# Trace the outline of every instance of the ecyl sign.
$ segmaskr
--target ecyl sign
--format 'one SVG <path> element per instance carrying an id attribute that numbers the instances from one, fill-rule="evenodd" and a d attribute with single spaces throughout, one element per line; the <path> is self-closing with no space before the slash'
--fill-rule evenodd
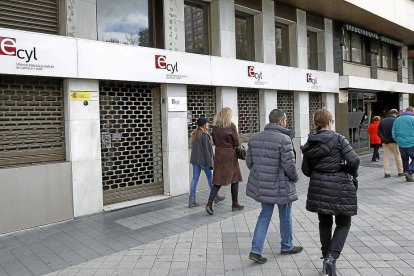
<path id="1" fill-rule="evenodd" d="M 16 56 L 18 58 L 23 60 L 27 63 L 31 61 L 33 58 L 33 60 L 37 60 L 36 51 L 36 46 L 31 49 L 17 49 L 16 44 L 16 38 L 6 37 L 1 37 L 0 35 L 0 55 L 12 56 Z"/>
<path id="2" fill-rule="evenodd" d="M 170 72 L 173 74 L 176 72 L 178 72 L 178 62 L 172 63 L 167 63 L 167 59 L 165 55 L 155 55 L 155 68 L 158 69 L 164 69 Z"/>
<path id="3" fill-rule="evenodd" d="M 248 71 L 248 77 L 252 77 L 256 79 L 257 81 L 261 81 L 263 77 L 263 76 L 262 72 L 257 72 L 255 71 L 255 67 L 253 66 L 249 66 L 247 67 Z"/>

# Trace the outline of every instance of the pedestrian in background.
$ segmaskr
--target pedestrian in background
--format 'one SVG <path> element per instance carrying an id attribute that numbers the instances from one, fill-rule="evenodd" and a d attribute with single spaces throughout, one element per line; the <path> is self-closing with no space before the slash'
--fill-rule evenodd
<path id="1" fill-rule="evenodd" d="M 401 155 L 404 173 L 407 181 L 414 182 L 413 173 L 414 163 L 413 165 L 414 155 L 414 108 L 410 106 L 395 120 L 392 130 L 392 135 L 393 139 L 397 142 Z M 411 157 L 411 165 L 409 161 Z"/>
<path id="2" fill-rule="evenodd" d="M 215 148 L 215 156 L 213 182 L 213 185 L 206 207 L 207 214 L 214 215 L 213 204 L 214 200 L 218 193 L 221 187 L 231 184 L 232 206 L 232 211 L 244 210 L 244 206 L 240 205 L 238 201 L 238 196 L 239 182 L 242 181 L 241 171 L 240 170 L 236 153 L 236 149 L 240 146 L 239 138 L 236 127 L 232 121 L 232 112 L 230 108 L 225 107 L 218 112 L 214 118 L 212 130 L 212 137 Z"/>
<path id="3" fill-rule="evenodd" d="M 372 122 L 369 126 L 367 130 L 370 140 L 370 144 L 374 151 L 372 157 L 372 162 L 378 162 L 380 158 L 379 154 L 379 150 L 381 143 L 381 139 L 378 134 L 378 130 L 381 118 L 378 116 L 374 116 L 372 120 Z"/>
<path id="4" fill-rule="evenodd" d="M 358 184 L 356 178 L 360 160 L 346 138 L 331 129 L 333 122 L 331 113 L 325 109 L 321 109 L 315 112 L 313 121 L 317 129 L 317 134 L 310 134 L 305 145 L 301 147 L 303 154 L 302 171 L 306 176 L 310 177 L 306 206 L 306 210 L 318 213 L 319 223 L 319 230 L 322 254 L 323 258 L 323 268 L 324 272 L 331 276 L 336 276 L 336 261 L 339 257 L 345 243 L 351 224 L 351 217 L 357 214 L 357 192 Z M 333 215 L 335 218 L 336 227 L 332 236 Z"/>
<path id="5" fill-rule="evenodd" d="M 213 174 L 212 176 L 213 164 L 213 151 L 211 138 L 208 132 L 209 126 L 208 120 L 204 117 L 197 118 L 197 127 L 191 134 L 192 143 L 192 147 L 190 161 L 192 165 L 193 171 L 192 180 L 190 184 L 190 189 L 189 202 L 188 207 L 192 208 L 200 205 L 196 201 L 196 192 L 199 179 L 202 169 L 206 176 L 210 190 L 212 187 L 212 182 Z M 218 202 L 224 199 L 224 196 L 217 195 L 214 202 Z"/>
<path id="6" fill-rule="evenodd" d="M 383 159 L 384 173 L 384 177 L 387 178 L 391 177 L 389 162 L 389 157 L 391 151 L 394 156 L 397 168 L 398 173 L 398 177 L 404 176 L 403 171 L 402 161 L 400 153 L 398 146 L 392 136 L 392 130 L 395 119 L 399 113 L 397 109 L 391 109 L 388 114 L 385 118 L 381 120 L 378 129 L 378 136 L 381 138 L 383 150 Z"/>
<path id="7" fill-rule="evenodd" d="M 269 123 L 265 126 L 264 131 L 253 135 L 250 139 L 246 157 L 246 164 L 250 171 L 247 186 L 246 195 L 261 203 L 262 209 L 257 221 L 253 237 L 251 251 L 249 255 L 249 259 L 261 264 L 267 263 L 267 259 L 262 256 L 264 243 L 272 216 L 275 203 L 278 206 L 281 241 L 281 254 L 296 254 L 302 252 L 303 247 L 293 245 L 292 224 L 292 202 L 298 200 L 295 184 L 298 180 L 298 175 L 296 169 L 295 155 L 294 155 L 291 136 L 292 131 L 286 128 L 286 115 L 282 110 L 274 109 L 269 114 Z"/>

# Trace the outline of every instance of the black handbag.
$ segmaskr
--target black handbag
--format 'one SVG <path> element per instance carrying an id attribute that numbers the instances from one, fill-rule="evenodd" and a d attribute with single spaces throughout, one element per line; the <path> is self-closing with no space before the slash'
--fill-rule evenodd
<path id="1" fill-rule="evenodd" d="M 238 146 L 240 147 L 236 147 L 236 154 L 238 159 L 245 160 L 246 158 L 246 150 L 244 146 L 242 145 Z"/>

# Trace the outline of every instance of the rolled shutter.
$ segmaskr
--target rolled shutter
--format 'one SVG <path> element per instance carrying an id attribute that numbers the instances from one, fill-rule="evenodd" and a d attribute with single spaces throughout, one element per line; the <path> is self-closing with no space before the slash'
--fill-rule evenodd
<path id="1" fill-rule="evenodd" d="M 58 34 L 58 9 L 57 0 L 0 0 L 0 27 L 30 31 L 54 34 Z"/>

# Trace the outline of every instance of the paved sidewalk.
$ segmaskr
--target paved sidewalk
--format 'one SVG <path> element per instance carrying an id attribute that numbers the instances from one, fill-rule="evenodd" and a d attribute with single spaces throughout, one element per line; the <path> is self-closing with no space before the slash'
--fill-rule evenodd
<path id="1" fill-rule="evenodd" d="M 279 223 L 276 214 L 269 229 L 264 255 L 269 259 L 265 265 L 257 265 L 248 260 L 252 235 L 260 208 L 259 204 L 245 196 L 245 185 L 240 188 L 240 202 L 246 206 L 244 212 L 230 212 L 230 189 L 224 188 L 228 199 L 215 205 L 215 215 L 209 217 L 204 210 L 207 192 L 200 193 L 198 197 L 201 206 L 193 209 L 186 208 L 187 195 L 130 208 L 49 226 L 20 232 L 0 237 L 0 275 L 157 275 L 321 275 L 321 265 L 317 215 L 305 210 L 306 191 L 308 180 L 303 176 L 297 186 L 301 198 L 293 206 L 295 244 L 305 246 L 304 253 L 292 256 L 280 255 Z M 370 163 L 370 156 L 363 156 L 360 172 L 359 209 L 358 216 L 353 217 L 352 227 L 342 255 L 337 262 L 338 275 L 353 275 L 414 275 L 414 183 L 405 181 L 402 177 L 383 178 L 382 163 Z"/>

